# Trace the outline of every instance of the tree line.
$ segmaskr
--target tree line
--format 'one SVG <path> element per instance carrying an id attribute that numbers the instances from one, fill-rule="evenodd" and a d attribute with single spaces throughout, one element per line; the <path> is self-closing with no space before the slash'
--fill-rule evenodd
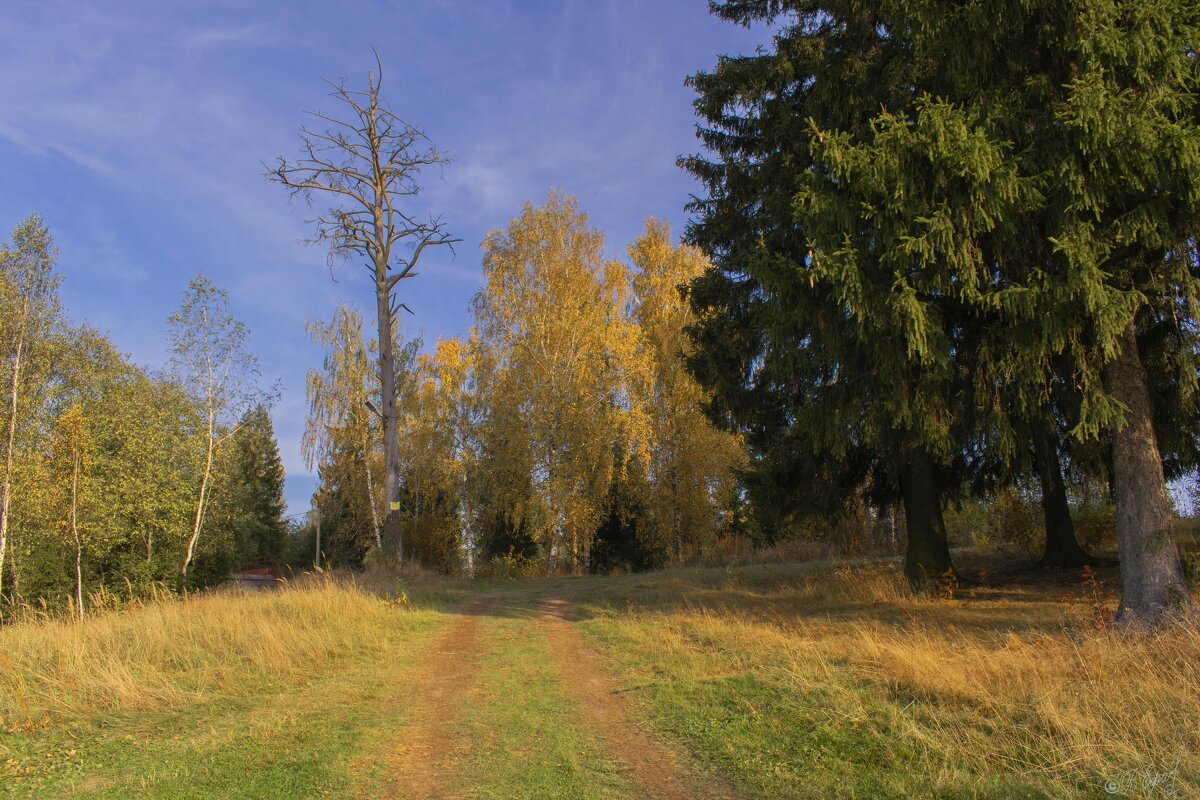
<path id="1" fill-rule="evenodd" d="M 268 410 L 270 396 L 257 388 L 257 364 L 246 348 L 247 329 L 229 311 L 227 294 L 199 275 L 190 282 L 179 309 L 168 319 L 169 368 L 155 372 L 132 363 L 99 330 L 71 323 L 63 313 L 59 292 L 62 277 L 54 270 L 57 254 L 48 226 L 35 214 L 16 225 L 9 242 L 0 245 L 0 369 L 4 395 L 0 418 L 0 464 L 0 614 L 33 608 L 84 614 L 89 606 L 218 582 L 234 568 L 278 563 L 285 541 L 282 468 Z"/>
<path id="2" fill-rule="evenodd" d="M 708 265 L 696 248 L 676 246 L 666 226 L 653 220 L 629 252 L 632 267 L 603 256 L 603 238 L 571 198 L 553 192 L 544 206 L 528 206 L 506 229 L 490 233 L 482 244 L 485 287 L 472 301 L 475 325 L 469 336 L 440 341 L 427 354 L 421 341 L 402 336 L 398 290 L 430 248 L 457 244 L 439 217 L 415 211 L 422 171 L 450 162 L 422 131 L 393 112 L 382 99 L 382 68 L 378 61 L 363 90 L 328 82 L 338 113 L 312 112 L 313 125 L 301 127 L 299 158 L 278 157 L 265 176 L 316 208 L 314 242 L 328 246 L 331 262 L 347 260 L 366 269 L 373 291 L 373 312 L 367 321 L 354 308 L 340 307 L 329 321 L 310 321 L 309 334 L 325 351 L 322 367 L 307 376 L 309 412 L 303 452 L 319 478 L 311 534 L 329 562 L 358 566 L 370 557 L 418 560 L 442 570 L 545 572 L 641 568 L 695 557 L 730 520 L 742 519 L 736 469 L 744 457 L 738 434 L 717 430 L 701 413 L 702 391 L 684 367 L 687 328 L 693 320 L 680 288 Z"/>
<path id="3" fill-rule="evenodd" d="M 694 247 L 676 245 L 666 224 L 654 220 L 628 249 L 629 264 L 604 257 L 604 239 L 571 197 L 552 192 L 544 206 L 529 205 L 504 229 L 491 232 L 482 245 L 485 286 L 471 302 L 475 323 L 468 337 L 439 340 L 429 353 L 393 328 L 399 433 L 401 527 L 393 540 L 381 527 L 383 457 L 378 414 L 377 343 L 363 340 L 363 321 L 356 311 L 341 306 L 330 321 L 309 324 L 310 335 L 326 349 L 322 368 L 308 374 L 309 416 L 304 449 L 322 479 L 315 501 L 321 507 L 328 558 L 360 565 L 371 551 L 381 549 L 450 571 L 519 570 L 548 573 L 643 568 L 693 559 L 730 525 L 740 495 L 735 473 L 745 454 L 739 436 L 715 428 L 699 407 L 703 392 L 685 368 L 686 328 L 694 321 L 680 287 L 706 269 L 708 262 Z"/>
<path id="4" fill-rule="evenodd" d="M 302 129 L 302 157 L 277 160 L 266 176 L 319 208 L 315 240 L 367 268 L 374 291 L 371 320 L 346 307 L 308 329 L 326 356 L 308 378 L 309 416 L 303 451 L 321 478 L 316 500 L 332 560 L 359 565 L 373 553 L 469 572 L 512 566 L 550 572 L 637 568 L 697 558 L 722 533 L 753 527 L 763 539 L 783 538 L 850 504 L 903 509 L 906 573 L 916 588 L 955 572 L 944 515 L 948 504 L 1033 484 L 1045 511 L 1045 566 L 1072 567 L 1095 561 L 1074 535 L 1068 477 L 1103 485 L 1115 504 L 1123 621 L 1155 623 L 1191 601 L 1173 526 L 1166 480 L 1194 472 L 1200 459 L 1200 333 L 1195 312 L 1200 269 L 1200 10 L 1164 0 L 967 4 L 841 0 L 728 0 L 710 5 L 726 21 L 771 30 L 771 45 L 691 76 L 703 152 L 679 160 L 703 187 L 681 245 L 655 220 L 629 248 L 628 263 L 604 258 L 603 238 L 570 197 L 553 193 L 483 241 L 484 287 L 472 301 L 473 331 L 432 348 L 401 334 L 399 288 L 431 248 L 456 244 L 439 217 L 413 213 L 421 172 L 449 159 L 380 100 L 381 69 L 361 92 L 331 83 L 345 118 L 318 113 L 319 127 Z M 210 582 L 237 565 L 278 560 L 283 546 L 278 458 L 245 327 L 228 313 L 226 294 L 197 277 L 170 322 L 171 368 L 158 374 L 134 366 L 99 333 L 62 318 L 50 233 L 32 216 L 2 249 L 4 396 L 0 485 L 0 595 L 8 606 L 66 596 L 79 614 L 90 591 Z"/>
<path id="5" fill-rule="evenodd" d="M 1200 274 L 1200 10 L 1164 0 L 965 4 L 844 0 L 727 0 L 710 7 L 730 23 L 769 28 L 772 44 L 691 76 L 703 152 L 679 161 L 702 185 L 681 249 L 654 225 L 632 249 L 633 274 L 600 258 L 600 240 L 565 197 L 524 213 L 484 242 L 485 289 L 473 302 L 476 325 L 469 340 L 440 343 L 432 357 L 390 340 L 396 332 L 394 287 L 427 245 L 451 243 L 439 222 L 393 221 L 394 202 L 417 195 L 417 171 L 446 161 L 416 129 L 383 112 L 374 75 L 366 93 L 334 92 L 355 114 L 321 134 L 305 129 L 307 160 L 280 163 L 271 176 L 293 190 L 355 201 L 321 218 L 318 230 L 337 256 L 369 255 L 385 346 L 359 366 L 380 368 L 387 514 L 407 509 L 413 548 L 442 547 L 449 562 L 498 551 L 493 541 L 542 558 L 548 570 L 592 568 L 615 536 L 679 561 L 715 529 L 685 515 L 733 520 L 751 515 L 768 536 L 784 536 L 803 518 L 844 508 L 851 496 L 876 507 L 903 507 L 906 573 L 916 588 L 955 573 L 944 517 L 946 504 L 1033 483 L 1040 491 L 1047 537 L 1043 566 L 1073 567 L 1094 561 L 1076 539 L 1066 484 L 1068 473 L 1106 486 L 1115 506 L 1124 623 L 1158 623 L 1170 609 L 1191 605 L 1173 528 L 1166 480 L 1195 470 L 1199 453 L 1197 296 Z M 353 457 L 376 419 L 359 411 L 338 411 L 367 432 L 318 429 L 329 501 L 379 536 L 368 451 Z M 391 260 L 389 248 L 408 239 L 412 258 Z M 313 425 L 331 411 L 315 388 Z M 342 380 L 328 363 L 310 386 Z M 341 341 L 347 352 L 367 353 L 372 345 Z M 687 304 L 675 306 L 674 284 L 684 285 Z"/>

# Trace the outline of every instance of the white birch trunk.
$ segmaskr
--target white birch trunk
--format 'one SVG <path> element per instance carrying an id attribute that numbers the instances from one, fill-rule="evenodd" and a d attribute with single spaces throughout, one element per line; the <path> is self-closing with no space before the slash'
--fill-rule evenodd
<path id="1" fill-rule="evenodd" d="M 72 477 L 70 523 L 76 547 L 75 569 L 76 575 L 76 604 L 78 619 L 82 620 L 84 615 L 81 563 L 82 557 L 82 545 L 77 523 L 78 476 L 80 465 L 80 459 L 77 452 L 73 464 Z"/>
<path id="2" fill-rule="evenodd" d="M 381 528 L 377 505 L 374 493 L 374 484 L 368 456 L 364 462 L 369 501 L 376 549 L 381 551 L 383 547 L 381 533 Z"/>
<path id="3" fill-rule="evenodd" d="M 216 427 L 216 387 L 208 325 L 207 308 L 201 310 L 202 320 L 202 329 L 204 334 L 207 375 L 207 431 L 206 462 L 201 484 L 192 534 L 189 540 L 186 556 L 180 574 L 186 579 L 189 567 L 193 560 L 195 549 L 202 527 L 208 488 L 214 457 Z"/>
<path id="4" fill-rule="evenodd" d="M 9 517 L 12 478 L 19 392 L 19 380 L 26 325 L 28 318 L 29 301 L 27 296 L 23 305 L 22 314 L 14 356 L 10 394 L 10 417 L 8 429 L 3 482 L 0 500 L 0 594 L 3 588 L 4 566 L 8 543 Z"/>
<path id="5" fill-rule="evenodd" d="M 181 569 L 182 576 L 186 578 L 189 567 L 193 560 L 196 545 L 202 528 L 204 512 L 207 499 L 207 493 L 214 457 L 214 423 L 211 411 L 210 410 L 208 430 L 208 438 L 205 469 L 203 474 L 194 522 L 193 532 L 189 540 L 186 556 Z"/>

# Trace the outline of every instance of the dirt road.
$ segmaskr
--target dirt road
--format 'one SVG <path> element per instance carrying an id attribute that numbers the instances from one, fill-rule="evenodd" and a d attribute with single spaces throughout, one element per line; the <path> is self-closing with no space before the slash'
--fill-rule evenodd
<path id="1" fill-rule="evenodd" d="M 598 752 L 580 752 L 576 770 L 614 773 L 605 790 L 607 796 L 672 800 L 711 800 L 734 797 L 728 784 L 693 770 L 678 746 L 653 733 L 618 692 L 612 677 L 604 671 L 599 654 L 589 647 L 570 617 L 570 601 L 561 595 L 537 599 L 481 595 L 465 604 L 421 659 L 405 692 L 410 699 L 405 724 L 390 754 L 385 796 L 410 800 L 446 800 L 494 795 L 486 785 L 487 777 L 472 773 L 477 756 L 505 735 L 471 718 L 481 703 L 515 707 L 533 700 L 497 686 L 496 676 L 523 670 L 547 670 L 567 707 L 570 721 Z M 571 796 L 551 781 L 547 787 L 535 782 L 521 789 L 523 798 Z M 497 652 L 502 642 L 544 642 L 545 646 L 527 656 Z M 521 753 L 520 739 L 543 736 L 536 729 L 515 735 L 506 752 Z M 482 668 L 489 660 L 500 663 L 500 670 Z M 550 663 L 525 664 L 530 658 Z"/>

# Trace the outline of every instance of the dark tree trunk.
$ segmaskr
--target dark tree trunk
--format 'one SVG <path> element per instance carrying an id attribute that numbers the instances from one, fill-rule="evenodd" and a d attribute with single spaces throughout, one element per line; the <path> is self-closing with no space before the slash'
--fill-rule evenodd
<path id="1" fill-rule="evenodd" d="M 932 582 L 953 569 L 949 551 L 942 510 L 941 490 L 936 466 L 930 457 L 923 453 L 913 453 L 905 461 L 900 470 L 900 487 L 906 516 L 907 540 L 904 569 L 905 574 L 915 589 L 925 589 Z"/>
<path id="2" fill-rule="evenodd" d="M 1186 581 L 1177 548 L 1170 531 L 1170 509 L 1160 454 L 1153 426 L 1147 380 L 1138 354 L 1134 324 L 1132 320 L 1120 339 L 1121 353 L 1106 366 L 1105 379 L 1111 395 L 1128 408 L 1123 426 L 1113 436 L 1113 473 L 1116 508 L 1116 531 L 1120 558 L 1122 595 L 1118 619 L 1123 626 L 1156 625 L 1163 621 L 1164 612 L 1170 608 L 1189 604 Z"/>
<path id="3" fill-rule="evenodd" d="M 381 256 L 376 266 L 377 320 L 381 398 L 381 408 L 380 413 L 384 437 L 384 499 L 386 511 L 383 527 L 383 540 L 395 549 L 398 558 L 403 558 L 402 526 L 399 508 L 401 467 L 398 445 L 398 412 L 396 406 L 396 383 L 392 324 L 393 314 L 385 262 Z"/>
<path id="4" fill-rule="evenodd" d="M 1076 537 L 1063 478 L 1058 448 L 1058 437 L 1057 428 L 1051 413 L 1048 409 L 1041 419 L 1034 421 L 1032 428 L 1033 457 L 1041 488 L 1046 536 L 1045 553 L 1039 564 L 1042 568 L 1078 568 L 1097 563 L 1095 559 L 1082 549 Z"/>

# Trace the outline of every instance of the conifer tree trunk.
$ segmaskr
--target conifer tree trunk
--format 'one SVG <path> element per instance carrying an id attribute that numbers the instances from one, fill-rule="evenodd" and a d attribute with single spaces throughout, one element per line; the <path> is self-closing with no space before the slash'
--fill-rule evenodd
<path id="1" fill-rule="evenodd" d="M 1124 626 L 1156 625 L 1168 608 L 1189 604 L 1187 585 L 1178 551 L 1170 530 L 1170 508 L 1160 454 L 1153 426 L 1147 381 L 1137 348 L 1135 326 L 1132 319 L 1120 339 L 1121 353 L 1106 366 L 1105 379 L 1111 394 L 1128 408 L 1124 424 L 1113 436 L 1113 470 L 1116 505 L 1116 530 L 1121 568 L 1122 596 L 1117 620 Z"/>
<path id="2" fill-rule="evenodd" d="M 914 588 L 923 589 L 953 568 L 949 551 L 942 509 L 941 490 L 935 464 L 927 454 L 913 451 L 900 467 L 900 487 L 906 516 L 907 540 L 904 569 L 906 576 Z"/>
<path id="3" fill-rule="evenodd" d="M 1095 559 L 1082 549 L 1077 540 L 1070 511 L 1058 450 L 1057 434 L 1052 417 L 1047 415 L 1032 424 L 1032 438 L 1034 465 L 1037 472 L 1042 493 L 1042 502 L 1046 536 L 1045 552 L 1039 564 L 1043 568 L 1076 568 L 1095 563 Z"/>

